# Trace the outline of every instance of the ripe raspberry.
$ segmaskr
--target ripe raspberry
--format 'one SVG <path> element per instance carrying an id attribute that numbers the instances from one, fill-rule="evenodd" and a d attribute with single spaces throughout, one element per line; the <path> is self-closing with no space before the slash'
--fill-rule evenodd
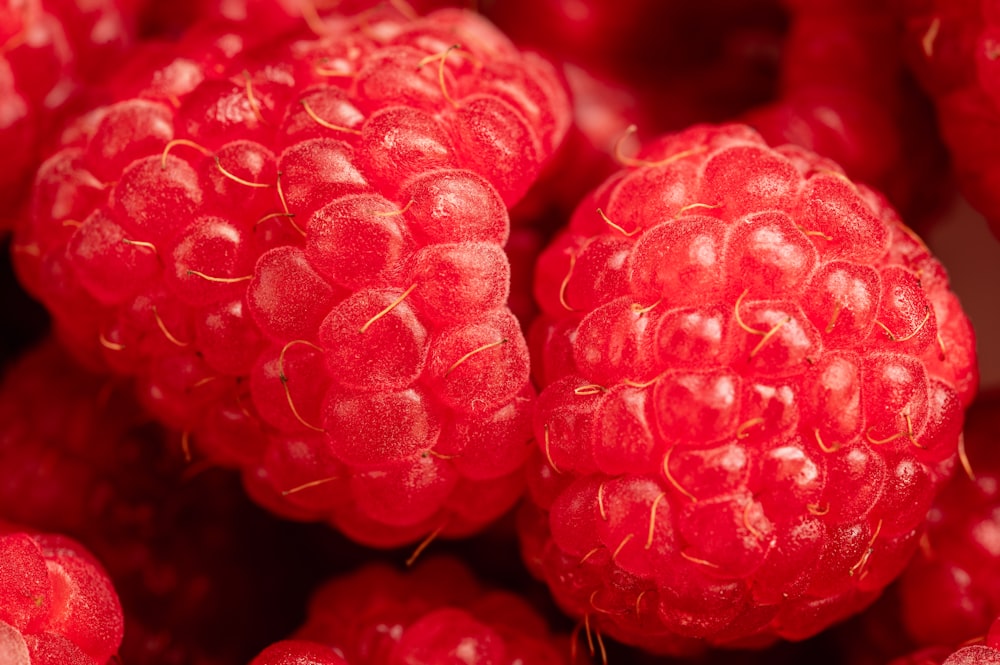
<path id="1" fill-rule="evenodd" d="M 899 23 L 887 0 L 859 3 L 852 0 L 833 0 L 821 3 L 785 0 L 791 12 L 791 27 L 782 49 L 781 90 L 776 100 L 745 115 L 745 121 L 756 128 L 770 144 L 792 142 L 838 162 L 852 180 L 859 180 L 885 193 L 908 220 L 938 208 L 947 191 L 946 155 L 935 130 L 932 106 L 908 75 L 902 55 L 902 38 Z"/>
<path id="2" fill-rule="evenodd" d="M 410 663 L 438 663 L 551 665 L 576 663 L 568 635 L 552 634 L 541 615 L 525 600 L 513 593 L 483 587 L 457 559 L 439 558 L 423 561 L 417 568 L 405 574 L 377 563 L 319 586 L 312 599 L 307 620 L 290 639 L 271 646 L 252 661 L 251 665 L 346 665 L 402 665 Z"/>
<path id="3" fill-rule="evenodd" d="M 84 3 L 64 0 L 13 0 L 0 4 L 0 154 L 5 155 L 0 168 L 0 228 L 9 228 L 16 207 L 22 200 L 35 167 L 41 158 L 41 151 L 64 108 L 72 103 L 84 85 L 97 81 L 124 51 L 134 32 L 128 4 L 121 0 L 96 0 Z"/>
<path id="4" fill-rule="evenodd" d="M 51 340 L 11 364 L 0 386 L 0 517 L 44 531 L 59 531 L 81 542 L 100 559 L 118 591 L 128 628 L 118 654 L 129 665 L 244 665 L 258 649 L 291 630 L 298 619 L 285 608 L 300 605 L 319 572 L 303 553 L 311 550 L 296 529 L 262 513 L 242 497 L 237 480 L 219 470 L 199 472 L 185 465 L 175 438 L 150 425 L 127 388 L 73 366 L 64 351 Z M 261 547 L 261 542 L 284 544 L 285 548 Z"/>
<path id="5" fill-rule="evenodd" d="M 989 632 L 981 635 L 977 641 L 982 640 L 982 644 L 964 645 L 954 649 L 946 647 L 931 647 L 893 661 L 889 665 L 1000 665 L 1000 618 L 989 627 Z"/>
<path id="6" fill-rule="evenodd" d="M 939 123 L 945 142 L 951 153 L 962 192 L 975 207 L 987 217 L 996 233 L 1000 232 L 1000 163 L 995 156 L 1000 148 L 998 126 L 1000 122 L 1000 75 L 996 55 L 1000 31 L 1000 15 L 994 3 L 974 0 L 898 0 L 907 28 L 906 33 L 912 63 L 926 89 L 935 97 Z"/>
<path id="7" fill-rule="evenodd" d="M 510 231 L 506 207 L 521 198 L 561 139 L 569 121 L 568 101 L 555 70 L 539 57 L 520 53 L 489 24 L 473 13 L 449 9 L 416 20 L 386 6 L 355 17 L 329 16 L 321 38 L 306 32 L 245 52 L 240 35 L 202 36 L 154 73 L 138 94 L 83 117 L 36 178 L 32 218 L 20 226 L 15 252 L 23 282 L 51 309 L 57 332 L 79 358 L 138 378 L 143 403 L 163 422 L 191 433 L 191 442 L 214 462 L 240 467 L 253 497 L 290 518 L 330 520 L 353 538 L 380 547 L 412 542 L 432 533 L 451 537 L 473 532 L 510 508 L 523 490 L 522 466 L 530 451 L 530 411 L 533 400 L 526 343 L 506 304 L 510 268 L 501 248 Z"/>
<path id="8" fill-rule="evenodd" d="M 935 501 L 929 515 L 927 533 L 917 554 L 904 573 L 897 587 L 903 626 L 916 645 L 956 645 L 985 634 L 996 617 L 1000 616 L 1000 553 L 996 546 L 996 534 L 1000 532 L 1000 454 L 996 446 L 1000 431 L 1000 394 L 978 399 L 970 410 L 964 437 L 968 473 L 959 472 Z"/>
<path id="9" fill-rule="evenodd" d="M 122 610 L 114 588 L 100 563 L 77 542 L 61 535 L 34 532 L 0 520 L 0 661 L 8 665 L 104 665 L 111 662 L 122 640 L 123 632 Z"/>
<path id="10" fill-rule="evenodd" d="M 657 651 L 687 650 L 687 637 L 718 645 L 753 646 L 778 638 L 803 639 L 867 605 L 900 571 L 916 546 L 931 499 L 953 468 L 963 413 L 978 383 L 972 332 L 939 264 L 874 191 L 851 183 L 837 165 L 791 145 L 772 150 L 750 128 L 699 126 L 654 142 L 580 205 L 567 228 L 542 255 L 537 268 L 536 295 L 543 312 L 530 334 L 542 388 L 533 425 L 540 452 L 529 481 L 534 505 L 523 514 L 522 547 L 530 567 L 546 580 L 561 607 L 622 641 Z"/>

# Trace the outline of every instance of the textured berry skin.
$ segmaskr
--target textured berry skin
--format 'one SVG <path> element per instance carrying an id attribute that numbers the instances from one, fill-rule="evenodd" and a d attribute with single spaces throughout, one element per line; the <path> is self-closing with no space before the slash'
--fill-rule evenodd
<path id="1" fill-rule="evenodd" d="M 421 563 L 414 570 L 403 573 L 377 563 L 322 584 L 313 595 L 307 619 L 290 639 L 271 646 L 252 661 L 251 665 L 473 665 L 499 665 L 509 663 L 528 665 L 570 665 L 584 660 L 571 649 L 570 636 L 551 633 L 544 619 L 526 600 L 513 593 L 484 587 L 458 559 L 436 558 Z"/>
<path id="2" fill-rule="evenodd" d="M 656 140 L 580 205 L 568 226 L 540 257 L 535 294 L 544 313 L 530 331 L 538 381 L 543 388 L 533 422 L 539 453 L 530 470 L 531 505 L 522 513 L 522 550 L 531 569 L 548 583 L 559 605 L 622 641 L 656 651 L 681 652 L 698 643 L 746 646 L 807 637 L 866 606 L 901 571 L 918 542 L 930 500 L 953 470 L 963 415 L 978 382 L 972 331 L 941 266 L 878 194 L 850 182 L 837 165 L 795 146 L 771 149 L 747 126 L 701 126 Z"/>
<path id="3" fill-rule="evenodd" d="M 84 3 L 65 0 L 6 0 L 0 8 L 0 152 L 5 156 L 0 168 L 0 227 L 6 228 L 13 219 L 14 207 L 24 200 L 31 174 L 42 157 L 41 151 L 65 107 L 71 104 L 84 86 L 100 79 L 107 71 L 112 61 L 123 53 L 134 33 L 128 2 L 117 0 L 98 0 Z"/>
<path id="4" fill-rule="evenodd" d="M 301 604 L 318 573 L 303 552 L 310 550 L 292 526 L 264 514 L 242 496 L 238 480 L 222 470 L 204 470 L 184 463 L 180 438 L 151 425 L 123 382 L 81 371 L 52 339 L 10 364 L 0 388 L 0 517 L 42 531 L 57 531 L 80 541 L 101 560 L 118 593 L 127 628 L 119 653 L 123 662 L 135 665 L 245 665 L 257 650 L 293 629 L 299 619 L 286 609 Z"/>
<path id="5" fill-rule="evenodd" d="M 927 534 L 921 542 L 921 547 L 896 586 L 903 625 L 909 637 L 917 646 L 956 645 L 986 634 L 995 618 L 1000 615 L 1000 554 L 997 548 L 997 535 L 1000 531 L 1000 455 L 996 446 L 1000 433 L 1000 395 L 992 394 L 979 398 L 970 410 L 964 434 L 964 449 L 972 476 L 961 469 L 937 499 L 929 514 Z"/>
<path id="6" fill-rule="evenodd" d="M 864 182 L 884 193 L 908 221 L 928 216 L 949 192 L 946 154 L 935 129 L 932 105 L 920 92 L 906 70 L 899 21 L 890 6 L 892 0 L 810 2 L 787 0 L 791 26 L 782 48 L 781 88 L 776 100 L 753 110 L 743 118 L 773 144 L 794 143 L 829 158 L 841 165 L 852 180 Z"/>
<path id="7" fill-rule="evenodd" d="M 122 640 L 124 626 L 121 606 L 111 581 L 98 560 L 79 543 L 61 535 L 34 532 L 10 523 L 0 522 L 0 661 L 8 665 L 104 665 L 111 662 Z"/>
<path id="8" fill-rule="evenodd" d="M 987 217 L 996 233 L 1000 222 L 1000 162 L 996 158 L 1000 137 L 1000 75 L 996 55 L 1000 29 L 1000 14 L 995 3 L 987 0 L 897 0 L 906 24 L 907 44 L 913 66 L 925 87 L 935 98 L 940 129 L 951 154 L 962 192 L 975 207 Z"/>
<path id="9" fill-rule="evenodd" d="M 190 434 L 191 444 L 214 462 L 241 468 L 255 500 L 290 518 L 329 520 L 353 538 L 378 547 L 413 542 L 431 533 L 453 537 L 475 531 L 510 508 L 523 491 L 522 466 L 530 451 L 532 390 L 527 346 L 507 303 L 511 268 L 501 249 L 509 234 L 508 208 L 524 194 L 566 132 L 570 111 L 561 80 L 544 59 L 517 51 L 495 28 L 473 13 L 450 9 L 415 19 L 383 6 L 355 17 L 328 16 L 320 39 L 307 30 L 248 51 L 239 35 L 200 35 L 155 71 L 115 86 L 121 101 L 87 115 L 65 133 L 64 146 L 44 164 L 35 182 L 33 216 L 21 225 L 14 250 L 22 281 L 50 308 L 59 338 L 87 363 L 137 377 L 141 400 L 159 420 Z"/>

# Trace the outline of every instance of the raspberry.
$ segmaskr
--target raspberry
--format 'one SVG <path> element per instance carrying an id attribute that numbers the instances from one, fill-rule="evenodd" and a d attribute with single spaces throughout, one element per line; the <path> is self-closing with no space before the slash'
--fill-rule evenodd
<path id="1" fill-rule="evenodd" d="M 307 620 L 290 639 L 268 647 L 250 665 L 292 665 L 302 663 L 313 665 L 362 665 L 418 663 L 521 663 L 533 665 L 577 662 L 571 651 L 569 636 L 553 635 L 538 612 L 525 600 L 511 592 L 489 589 L 480 584 L 464 565 L 453 559 L 439 558 L 424 561 L 406 575 L 382 564 L 374 564 L 321 585 L 313 595 Z"/>
<path id="2" fill-rule="evenodd" d="M 1000 403 L 995 395 L 979 398 L 970 410 L 964 436 L 964 448 L 968 473 L 959 472 L 935 501 L 929 514 L 928 529 L 920 549 L 901 578 L 897 588 L 904 628 L 915 644 L 926 646 L 960 644 L 985 634 L 996 617 L 1000 616 L 1000 577 L 996 573 L 999 561 L 992 534 L 1000 528 L 1000 515 L 996 512 L 1000 503 L 1000 458 L 996 450 L 997 435 L 1000 430 Z"/>
<path id="3" fill-rule="evenodd" d="M 1000 73 L 997 69 L 995 55 L 1000 17 L 991 2 L 935 0 L 924 2 L 900 0 L 901 11 L 906 23 L 906 36 L 912 63 L 926 89 L 934 96 L 942 136 L 951 154 L 962 193 L 990 222 L 996 234 L 1000 217 L 1000 199 L 997 195 L 997 183 L 1000 176 L 1000 165 L 994 157 L 998 148 L 996 127 L 1000 119 Z"/>
<path id="4" fill-rule="evenodd" d="M 100 79 L 109 69 L 113 61 L 123 53 L 134 32 L 128 4 L 118 0 L 99 0 L 87 3 L 67 2 L 63 0 L 19 0 L 5 3 L 0 9 L 0 150 L 5 156 L 0 172 L 0 228 L 8 228 L 15 207 L 23 200 L 29 175 L 40 160 L 43 146 L 49 143 L 47 136 L 57 125 L 60 114 L 73 104 L 84 86 Z"/>
<path id="5" fill-rule="evenodd" d="M 122 609 L 112 584 L 100 563 L 76 541 L 59 535 L 33 532 L 9 523 L 0 522 L 0 660 L 11 665 L 103 665 L 110 662 L 122 641 L 123 631 Z"/>
<path id="6" fill-rule="evenodd" d="M 264 645 L 293 629 L 297 617 L 277 609 L 301 603 L 315 574 L 301 551 L 310 549 L 299 534 L 258 511 L 241 496 L 238 480 L 219 470 L 197 472 L 186 466 L 176 439 L 148 423 L 126 386 L 77 369 L 51 339 L 10 366 L 0 387 L 0 520 L 7 519 L 44 531 L 59 531 L 81 542 L 100 559 L 119 594 L 127 628 L 119 653 L 123 661 L 135 665 L 242 665 Z M 260 547 L 261 542 L 282 542 L 283 548 Z"/>
<path id="7" fill-rule="evenodd" d="M 655 141 L 590 196 L 538 261 L 535 292 L 543 313 L 530 332 L 541 393 L 533 422 L 539 454 L 530 467 L 532 504 L 522 513 L 522 550 L 534 573 L 545 579 L 561 607 L 622 641 L 659 652 L 684 652 L 695 644 L 756 645 L 778 638 L 803 639 L 866 606 L 900 572 L 917 545 L 930 501 L 953 469 L 964 410 L 978 381 L 971 327 L 949 288 L 944 270 L 876 192 L 850 182 L 837 165 L 793 145 L 770 149 L 749 127 L 701 126 Z"/>
<path id="8" fill-rule="evenodd" d="M 838 162 L 853 180 L 859 180 L 885 193 L 908 220 L 926 216 L 947 195 L 944 149 L 935 133 L 932 105 L 916 88 L 905 70 L 899 25 L 886 0 L 865 3 L 839 0 L 824 3 L 790 2 L 791 29 L 783 46 L 781 91 L 777 99 L 746 114 L 745 121 L 755 127 L 772 144 L 792 142 Z"/>
<path id="9" fill-rule="evenodd" d="M 506 304 L 511 270 L 501 248 L 510 233 L 507 208 L 521 198 L 565 134 L 570 112 L 561 80 L 546 60 L 519 52 L 487 22 L 469 11 L 445 10 L 417 19 L 385 6 L 354 16 L 329 15 L 318 29 L 322 37 L 303 31 L 250 49 L 239 33 L 195 35 L 143 81 L 133 73 L 112 87 L 120 99 L 81 118 L 36 178 L 32 217 L 21 224 L 14 251 L 23 283 L 50 308 L 58 336 L 86 363 L 137 378 L 142 401 L 163 423 L 189 433 L 192 444 L 213 462 L 241 468 L 250 494 L 286 517 L 327 520 L 367 545 L 394 546 L 435 534 L 455 537 L 473 532 L 508 510 L 523 491 L 522 466 L 530 451 L 530 409 L 534 398 L 524 337 Z"/>

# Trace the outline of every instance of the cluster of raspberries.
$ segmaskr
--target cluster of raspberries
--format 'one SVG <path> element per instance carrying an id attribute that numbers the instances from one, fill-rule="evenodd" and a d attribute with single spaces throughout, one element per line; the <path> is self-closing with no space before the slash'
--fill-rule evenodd
<path id="1" fill-rule="evenodd" d="M 473 11 L 446 0 L 183 0 L 167 11 L 155 0 L 10 0 L 0 8 L 0 180 L 0 220 L 18 285 L 42 305 L 52 325 L 0 378 L 0 663 L 19 665 L 564 665 L 670 657 L 725 663 L 802 662 L 823 649 L 855 665 L 991 665 L 1000 662 L 1000 456 L 990 450 L 1000 429 L 1000 401 L 980 397 L 975 333 L 943 266 L 900 215 L 927 225 L 949 197 L 948 152 L 970 201 L 998 220 L 992 74 L 1000 55 L 997 3 L 977 0 L 707 0 L 697 8 L 680 2 L 508 0 Z M 710 37 L 689 29 L 713 23 Z"/>

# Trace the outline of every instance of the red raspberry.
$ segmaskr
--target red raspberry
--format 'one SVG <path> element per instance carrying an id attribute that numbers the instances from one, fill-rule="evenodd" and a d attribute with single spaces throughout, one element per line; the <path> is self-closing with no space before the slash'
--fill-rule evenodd
<path id="1" fill-rule="evenodd" d="M 271 646 L 254 659 L 251 665 L 346 665 L 403 665 L 411 663 L 440 663 L 552 665 L 576 663 L 569 636 L 552 634 L 541 615 L 524 599 L 510 592 L 486 588 L 457 559 L 435 558 L 422 563 L 406 575 L 382 564 L 371 565 L 322 585 L 313 596 L 305 624 L 290 639 Z"/>
<path id="2" fill-rule="evenodd" d="M 120 0 L 96 0 L 84 3 L 65 0 L 6 0 L 0 7 L 0 154 L 5 155 L 0 168 L 0 228 L 8 228 L 17 205 L 23 198 L 27 185 L 60 112 L 74 100 L 82 86 L 96 81 L 109 70 L 112 62 L 122 54 L 134 31 L 127 2 Z"/>
<path id="3" fill-rule="evenodd" d="M 810 2 L 785 0 L 791 11 L 791 26 L 782 51 L 781 91 L 776 101 L 751 111 L 744 120 L 756 128 L 770 144 L 792 142 L 838 162 L 853 180 L 859 180 L 882 191 L 910 219 L 939 207 L 947 191 L 946 159 L 935 129 L 932 107 L 907 74 L 902 53 L 902 37 L 899 23 L 887 0 Z"/>
<path id="4" fill-rule="evenodd" d="M 56 331 L 78 357 L 138 379 L 142 400 L 162 422 L 191 433 L 191 442 L 215 462 L 240 467 L 255 499 L 288 517 L 329 520 L 355 539 L 377 546 L 399 545 L 434 533 L 451 537 L 473 532 L 510 508 L 522 492 L 533 399 L 526 343 L 508 307 L 509 264 L 501 249 L 510 232 L 507 210 L 527 190 L 566 131 L 570 112 L 561 81 L 546 60 L 518 52 L 496 29 L 473 13 L 448 9 L 416 20 L 386 6 L 355 17 L 328 16 L 320 38 L 306 32 L 245 52 L 239 34 L 200 38 L 151 75 L 145 89 L 132 81 L 116 89 L 140 89 L 138 94 L 83 117 L 36 178 L 32 218 L 21 225 L 15 250 L 23 282 L 52 310 Z"/>
<path id="5" fill-rule="evenodd" d="M 542 255 L 537 268 L 536 295 L 543 311 L 530 336 L 542 391 L 533 423 L 540 454 L 529 481 L 534 505 L 523 514 L 522 551 L 536 574 L 545 578 L 561 607 L 622 641 L 658 651 L 684 651 L 687 637 L 719 645 L 756 645 L 780 637 L 801 640 L 866 606 L 899 573 L 916 546 L 930 501 L 953 468 L 963 413 L 978 383 L 972 332 L 940 265 L 877 193 L 849 181 L 837 165 L 793 145 L 771 149 L 750 128 L 701 126 L 655 141 L 580 205 L 567 228 Z"/>
<path id="6" fill-rule="evenodd" d="M 997 536 L 1000 532 L 1000 452 L 996 446 L 1000 431 L 1000 394 L 978 399 L 970 410 L 964 437 L 967 473 L 959 472 L 937 499 L 929 514 L 927 533 L 917 554 L 901 578 L 897 588 L 903 625 L 915 644 L 928 646 L 958 644 L 985 634 L 996 617 L 1000 616 L 1000 553 L 997 546 Z"/>
<path id="7" fill-rule="evenodd" d="M 290 525 L 268 518 L 242 497 L 237 480 L 219 470 L 198 473 L 185 465 L 177 439 L 150 425 L 125 387 L 79 370 L 52 340 L 11 364 L 0 386 L 0 517 L 46 531 L 58 531 L 79 540 L 102 561 L 119 594 L 128 627 L 119 653 L 125 663 L 132 665 L 244 665 L 256 651 L 294 627 L 296 616 L 278 612 L 300 603 L 316 574 L 302 553 L 310 547 Z M 260 547 L 260 542 L 284 544 L 284 548 Z"/>
<path id="8" fill-rule="evenodd" d="M 962 192 L 977 209 L 987 217 L 996 233 L 1000 232 L 1000 162 L 995 158 L 1000 146 L 1000 71 L 997 64 L 997 46 L 1000 41 L 1000 14 L 994 2 L 976 0 L 897 0 L 906 20 L 908 44 L 912 62 L 922 82 L 935 99 L 942 134 L 952 156 Z"/>
<path id="9" fill-rule="evenodd" d="M 7 665 L 104 665 L 112 662 L 123 637 L 123 615 L 115 590 L 100 563 L 79 543 L 64 536 L 34 532 L 0 521 L 0 661 Z"/>

